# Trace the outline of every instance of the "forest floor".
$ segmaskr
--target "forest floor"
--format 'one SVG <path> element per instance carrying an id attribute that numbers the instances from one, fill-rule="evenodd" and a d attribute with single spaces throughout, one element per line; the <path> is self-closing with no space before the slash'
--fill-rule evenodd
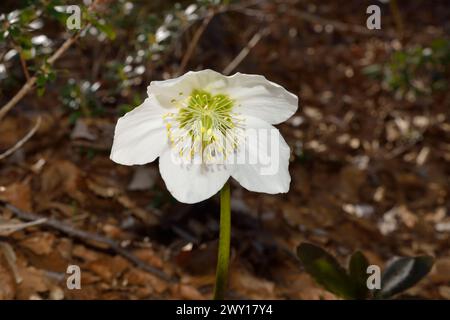
<path id="1" fill-rule="evenodd" d="M 381 31 L 365 32 L 366 7 L 356 0 L 341 6 L 335 1 L 326 1 L 319 6 L 287 3 L 282 6 L 264 5 L 265 19 L 238 13 L 214 17 L 205 31 L 189 64 L 192 69 L 212 68 L 220 71 L 236 56 L 254 34 L 266 26 L 266 33 L 236 69 L 241 72 L 262 74 L 300 96 L 300 107 L 296 115 L 279 127 L 292 150 L 290 169 L 292 179 L 290 192 L 282 196 L 250 193 L 232 182 L 232 258 L 228 298 L 233 299 L 336 299 L 334 295 L 319 287 L 304 270 L 295 255 L 295 248 L 303 241 L 315 243 L 329 250 L 344 264 L 354 250 L 364 251 L 371 263 L 382 266 L 393 256 L 429 254 L 437 258 L 435 266 L 429 276 L 407 292 L 407 296 L 431 299 L 450 299 L 450 155 L 449 92 L 410 99 L 397 99 L 376 80 L 370 79 L 362 72 L 368 65 L 384 62 L 396 47 L 401 46 L 391 16 L 383 16 Z M 210 299 L 213 287 L 218 231 L 218 197 L 193 205 L 178 204 L 166 190 L 156 163 L 140 167 L 125 167 L 112 162 L 108 157 L 117 116 L 79 118 L 74 126 L 50 91 L 42 99 L 30 94 L 0 124 L 0 150 L 5 150 L 28 132 L 37 114 L 42 120 L 39 130 L 24 146 L 0 164 L 0 199 L 26 212 L 53 219 L 17 230 L 0 229 L 0 299 Z M 444 0 L 434 5 L 419 1 L 402 6 L 405 29 L 404 42 L 427 45 L 434 38 L 445 36 L 444 23 L 449 21 L 449 10 Z M 67 265 L 79 265 L 82 271 L 81 290 L 70 290 L 66 287 Z M 10 208 L 0 205 L 0 220 L 9 224 L 25 222 Z M 163 272 L 166 278 L 144 269 L 149 266 Z M 68 65 L 73 57 L 69 55 L 57 63 Z M 97 240 L 91 235 L 101 235 L 116 242 Z M 142 261 L 140 266 L 130 260 L 130 254 Z M 73 230 L 85 230 L 91 234 L 78 234 Z"/>

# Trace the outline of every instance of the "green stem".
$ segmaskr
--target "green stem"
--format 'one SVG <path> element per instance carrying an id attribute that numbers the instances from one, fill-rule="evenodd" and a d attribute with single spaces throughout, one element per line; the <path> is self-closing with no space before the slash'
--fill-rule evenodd
<path id="1" fill-rule="evenodd" d="M 224 300 L 226 288 L 227 284 L 230 250 L 231 226 L 230 190 L 230 186 L 228 181 L 220 192 L 220 231 L 218 249 L 218 258 L 216 272 L 216 282 L 214 290 L 214 300 Z"/>

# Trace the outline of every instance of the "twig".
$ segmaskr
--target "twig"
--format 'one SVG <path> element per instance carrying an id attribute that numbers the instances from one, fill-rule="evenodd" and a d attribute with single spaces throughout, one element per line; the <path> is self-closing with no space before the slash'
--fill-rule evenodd
<path id="1" fill-rule="evenodd" d="M 46 217 L 41 219 L 24 223 L 0 223 L 0 236 L 6 236 L 11 234 L 17 231 L 33 226 L 41 224 L 46 221 Z"/>
<path id="2" fill-rule="evenodd" d="M 227 66 L 223 71 L 223 74 L 228 75 L 243 61 L 250 52 L 258 43 L 261 39 L 263 37 L 269 33 L 269 30 L 270 29 L 266 28 L 254 34 L 247 44 L 240 52 Z"/>
<path id="3" fill-rule="evenodd" d="M 182 60 L 178 69 L 178 74 L 182 74 L 185 69 L 197 46 L 200 39 L 206 28 L 212 19 L 214 17 L 215 13 L 214 9 L 210 9 L 209 13 L 207 15 L 200 26 L 196 31 L 192 39 Z"/>
<path id="4" fill-rule="evenodd" d="M 20 140 L 11 148 L 0 154 L 0 161 L 6 158 L 12 154 L 24 145 L 36 132 L 40 126 L 41 122 L 41 117 L 38 117 L 38 118 L 35 124 L 31 130 Z"/>
<path id="5" fill-rule="evenodd" d="M 26 82 L 13 98 L 6 103 L 0 110 L 0 120 L 2 120 L 5 115 L 32 89 L 37 80 L 37 76 L 35 75 L 27 80 Z M 65 41 L 57 51 L 53 53 L 53 54 L 47 61 L 48 64 L 51 65 L 58 59 L 59 59 L 64 52 L 77 40 L 79 36 L 83 29 L 78 32 Z"/>
<path id="6" fill-rule="evenodd" d="M 159 269 L 151 266 L 146 263 L 127 250 L 121 247 L 119 243 L 114 240 L 104 236 L 78 229 L 70 225 L 52 218 L 47 218 L 41 225 L 49 227 L 66 234 L 67 235 L 78 239 L 88 244 L 93 245 L 92 241 L 102 244 L 107 245 L 111 250 L 127 259 L 137 267 L 145 271 L 153 274 L 164 280 L 171 282 L 177 281 Z M 23 220 L 30 221 L 35 221 L 44 218 L 46 218 L 33 213 L 25 212 L 10 204 L 0 200 L 0 204 L 11 211 L 14 215 Z"/>

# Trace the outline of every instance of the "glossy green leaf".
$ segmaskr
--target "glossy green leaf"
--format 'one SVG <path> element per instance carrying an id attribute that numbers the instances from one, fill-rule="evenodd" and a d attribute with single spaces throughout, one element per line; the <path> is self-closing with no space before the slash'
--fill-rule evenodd
<path id="1" fill-rule="evenodd" d="M 359 299 L 366 299 L 369 293 L 369 290 L 367 286 L 367 279 L 368 277 L 367 270 L 369 263 L 367 259 L 361 251 L 357 251 L 350 257 L 349 268 L 349 273 L 350 277 L 354 283 L 357 297 Z"/>
<path id="2" fill-rule="evenodd" d="M 341 297 L 348 299 L 353 299 L 357 297 L 353 282 L 348 275 L 343 267 L 339 265 L 339 264 L 335 258 L 319 247 L 309 243 L 303 243 L 297 247 L 297 254 L 304 266 L 306 271 L 322 286 L 329 291 Z"/>
<path id="3" fill-rule="evenodd" d="M 380 298 L 387 298 L 404 291 L 413 286 L 428 274 L 432 267 L 434 262 L 433 258 L 429 256 L 419 256 L 417 257 L 404 257 L 398 258 L 391 262 L 386 268 L 381 279 L 381 289 L 376 296 Z"/>

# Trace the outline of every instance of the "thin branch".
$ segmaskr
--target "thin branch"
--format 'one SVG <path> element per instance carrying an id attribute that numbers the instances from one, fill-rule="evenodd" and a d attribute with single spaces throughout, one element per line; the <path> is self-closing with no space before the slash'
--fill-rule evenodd
<path id="1" fill-rule="evenodd" d="M 0 223 L 0 236 L 8 236 L 13 233 L 20 230 L 33 226 L 41 224 L 46 221 L 46 217 L 41 219 L 24 223 Z"/>
<path id="2" fill-rule="evenodd" d="M 37 80 L 37 76 L 32 76 L 34 77 L 29 78 L 26 82 L 13 98 L 6 103 L 0 110 L 0 120 L 2 120 L 5 115 L 30 91 L 33 87 Z M 48 64 L 51 65 L 58 59 L 59 59 L 64 52 L 77 40 L 79 36 L 83 29 L 77 33 L 73 35 L 62 44 L 57 51 L 55 51 L 51 57 L 47 61 Z"/>
<path id="3" fill-rule="evenodd" d="M 90 245 L 95 245 L 95 243 L 106 245 L 113 251 L 131 262 L 137 267 L 158 277 L 169 282 L 173 282 L 177 281 L 161 270 L 151 266 L 146 263 L 127 250 L 121 247 L 119 243 L 114 240 L 104 236 L 78 229 L 70 225 L 53 218 L 46 218 L 46 221 L 42 222 L 41 225 L 57 230 L 67 235 L 78 239 Z M 36 221 L 45 218 L 45 217 L 32 213 L 25 212 L 10 204 L 0 200 L 0 204 L 11 211 L 15 216 L 23 220 L 30 221 Z"/>
<path id="4" fill-rule="evenodd" d="M 41 117 L 38 117 L 38 118 L 35 124 L 31 130 L 20 140 L 11 148 L 0 154 L 0 161 L 6 158 L 12 154 L 24 145 L 36 132 L 40 126 L 41 122 Z"/>
<path id="5" fill-rule="evenodd" d="M 212 9 L 210 9 L 210 10 L 200 26 L 196 31 L 193 37 L 181 62 L 178 70 L 178 74 L 182 74 L 185 69 L 195 50 L 202 35 L 206 29 L 206 28 L 214 16 L 216 12 Z"/>
<path id="6" fill-rule="evenodd" d="M 227 66 L 223 71 L 223 74 L 228 75 L 234 70 L 236 69 L 239 64 L 243 61 L 250 52 L 258 43 L 261 39 L 261 38 L 265 36 L 269 33 L 269 30 L 270 29 L 266 28 L 254 34 L 247 44 L 240 52 Z"/>

